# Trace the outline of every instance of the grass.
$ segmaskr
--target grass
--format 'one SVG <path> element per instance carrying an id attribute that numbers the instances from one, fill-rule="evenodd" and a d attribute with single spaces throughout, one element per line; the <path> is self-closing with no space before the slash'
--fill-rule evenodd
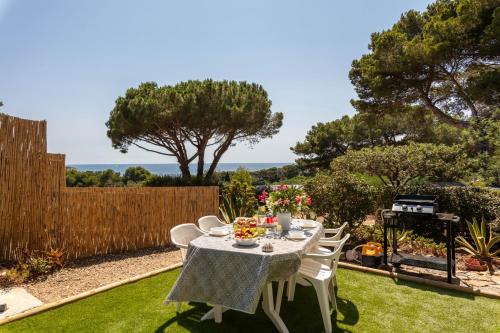
<path id="1" fill-rule="evenodd" d="M 339 288 L 338 293 L 339 314 L 332 314 L 336 332 L 497 332 L 500 325 L 500 301 L 402 281 L 396 282 L 389 278 L 348 270 L 340 269 L 338 275 Z M 217 325 L 212 321 L 200 322 L 199 318 L 210 308 L 205 305 L 199 304 L 183 304 L 181 315 L 176 315 L 174 305 L 163 306 L 162 302 L 175 280 L 180 271 L 176 270 L 114 289 L 62 307 L 0 327 L 0 332 L 153 332 L 256 332 L 263 333 L 276 331 L 259 306 L 256 316 L 230 311 L 223 314 L 223 324 Z M 322 332 L 323 328 L 319 309 L 313 289 L 297 286 L 296 299 L 291 303 L 284 301 L 281 315 L 291 332 Z M 225 284 L 221 280 L 221 288 Z"/>

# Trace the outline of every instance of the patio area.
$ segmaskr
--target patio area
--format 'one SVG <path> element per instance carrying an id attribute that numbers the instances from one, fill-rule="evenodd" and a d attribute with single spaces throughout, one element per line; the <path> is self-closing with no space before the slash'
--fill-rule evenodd
<path id="1" fill-rule="evenodd" d="M 445 290 L 349 270 L 338 269 L 339 288 L 337 293 L 338 313 L 331 314 L 335 332 L 497 332 L 500 322 L 498 315 L 500 308 L 498 300 Z M 123 286 L 65 306 L 0 327 L 0 332 L 189 332 L 275 332 L 275 328 L 259 306 L 256 315 L 249 315 L 233 311 L 226 311 L 221 325 L 211 321 L 200 322 L 200 318 L 210 308 L 203 304 L 183 304 L 181 314 L 176 314 L 174 304 L 163 306 L 162 302 L 178 276 L 180 270 L 176 269 L 135 283 Z M 323 332 L 321 316 L 314 289 L 297 286 L 294 302 L 283 301 L 281 315 L 291 332 Z"/>

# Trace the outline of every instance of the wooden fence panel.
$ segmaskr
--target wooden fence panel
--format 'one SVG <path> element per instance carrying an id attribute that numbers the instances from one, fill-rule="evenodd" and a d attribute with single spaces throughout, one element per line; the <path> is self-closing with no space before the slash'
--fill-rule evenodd
<path id="1" fill-rule="evenodd" d="M 72 258 L 165 245 L 170 243 L 169 231 L 173 226 L 183 223 L 195 223 L 198 218 L 204 215 L 218 214 L 218 187 L 116 188 L 66 188 L 65 179 L 65 156 L 61 154 L 47 154 L 46 149 L 46 123 L 42 121 L 30 121 L 0 114 L 0 259 L 10 260 L 16 258 L 16 254 L 24 249 L 37 250 L 46 250 L 50 245 L 63 248 L 68 256 Z"/>
<path id="2" fill-rule="evenodd" d="M 47 180 L 46 199 L 47 205 L 45 213 L 45 235 L 46 237 L 44 247 L 46 248 L 53 247 L 57 247 L 62 237 L 61 230 L 61 217 L 60 219 L 61 211 L 61 192 L 66 187 L 65 166 L 65 155 L 61 154 L 47 154 Z"/>
<path id="3" fill-rule="evenodd" d="M 21 119 L 1 114 L 0 119 L 0 258 L 6 258 L 15 257 L 22 248 L 38 248 L 43 241 L 44 219 L 44 205 L 46 165 L 46 142 L 45 137 L 46 123 Z"/>
<path id="4" fill-rule="evenodd" d="M 71 252 L 73 257 L 79 257 L 151 247 L 168 245 L 170 241 L 169 230 L 174 226 L 181 223 L 195 223 L 202 215 L 216 214 L 218 209 L 218 187 L 173 187 L 171 188 L 67 188 L 62 192 L 61 207 L 61 244 L 67 252 Z"/>

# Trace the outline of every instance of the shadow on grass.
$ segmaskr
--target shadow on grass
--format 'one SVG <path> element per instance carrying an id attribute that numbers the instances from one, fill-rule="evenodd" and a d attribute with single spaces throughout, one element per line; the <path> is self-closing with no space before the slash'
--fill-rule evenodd
<path id="1" fill-rule="evenodd" d="M 399 286 L 404 286 L 416 289 L 423 291 L 434 292 L 443 295 L 461 298 L 471 300 L 475 300 L 475 295 L 467 293 L 443 288 L 427 285 L 420 283 L 397 279 L 392 278 L 395 284 Z"/>
<path id="2" fill-rule="evenodd" d="M 223 313 L 223 322 L 217 325 L 213 320 L 209 320 L 201 322 L 201 317 L 211 308 L 207 305 L 198 303 L 190 303 L 191 308 L 183 311 L 168 320 L 155 330 L 156 333 L 168 332 L 170 327 L 175 324 L 179 325 L 190 332 L 211 333 L 216 332 L 260 332 L 258 333 L 277 332 L 271 321 L 263 312 L 260 305 L 254 315 L 247 314 L 236 311 L 228 311 Z M 282 303 L 282 309 L 280 315 L 290 331 L 299 333 L 320 332 L 324 331 L 323 323 L 319 306 L 314 289 L 305 287 L 297 286 L 295 300 L 289 303 L 285 298 Z M 343 327 L 356 325 L 359 320 L 359 312 L 355 304 L 346 299 L 337 298 L 338 312 L 333 312 L 331 316 L 332 323 L 335 332 L 352 332 L 344 328 L 338 327 L 341 323 Z"/>

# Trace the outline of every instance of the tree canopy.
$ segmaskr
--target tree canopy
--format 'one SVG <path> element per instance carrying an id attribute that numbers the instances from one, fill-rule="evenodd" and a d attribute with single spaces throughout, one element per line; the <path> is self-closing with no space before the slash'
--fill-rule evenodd
<path id="1" fill-rule="evenodd" d="M 137 184 L 141 184 L 146 181 L 146 180 L 152 176 L 151 172 L 146 169 L 145 168 L 140 166 L 135 166 L 137 167 L 130 167 L 126 169 L 123 175 L 123 183 L 129 186 L 132 185 Z"/>
<path id="2" fill-rule="evenodd" d="M 101 171 L 78 171 L 76 168 L 68 167 L 66 169 L 66 183 L 68 187 L 119 187 L 123 186 L 123 182 L 120 173 L 114 171 L 110 169 L 105 170 Z"/>
<path id="3" fill-rule="evenodd" d="M 416 107 L 407 107 L 406 112 L 368 113 L 359 113 L 352 117 L 345 116 L 340 119 L 325 123 L 319 123 L 312 127 L 303 142 L 298 142 L 291 150 L 302 158 L 295 160 L 300 167 L 308 169 L 328 169 L 333 159 L 346 153 L 348 149 L 356 150 L 367 147 L 386 145 L 397 145 L 404 144 L 410 141 L 434 143 L 441 143 L 449 145 L 458 143 L 460 139 L 460 131 L 446 124 L 439 124 L 431 113 L 423 111 Z"/>
<path id="4" fill-rule="evenodd" d="M 397 188 L 405 185 L 412 180 L 420 178 L 426 178 L 431 180 L 446 181 L 454 181 L 466 176 L 471 166 L 461 146 L 452 146 L 417 143 L 410 143 L 402 146 L 389 146 L 370 148 L 366 148 L 356 151 L 350 150 L 344 155 L 335 159 L 331 164 L 332 170 L 337 171 L 341 170 L 350 172 L 363 173 L 373 176 L 377 176 L 384 184 Z"/>
<path id="5" fill-rule="evenodd" d="M 202 178 L 204 174 L 205 156 L 208 150 L 212 151 L 212 158 L 210 166 L 205 175 L 206 179 L 212 177 L 223 154 L 238 141 L 244 141 L 253 145 L 261 139 L 271 137 L 278 132 L 282 124 L 283 113 L 271 113 L 271 101 L 263 87 L 257 84 L 244 82 L 203 80 L 182 82 L 172 86 L 158 86 L 155 82 L 144 83 L 135 88 L 128 89 L 124 96 L 118 98 L 107 122 L 108 134 L 114 148 L 119 149 L 125 153 L 131 145 L 155 153 L 176 158 L 183 176 L 190 177 L 189 164 L 197 160 L 197 177 Z"/>
<path id="6" fill-rule="evenodd" d="M 438 0 L 422 12 L 411 10 L 402 15 L 399 21 L 388 30 L 372 34 L 369 53 L 354 61 L 349 76 L 360 99 L 351 102 L 359 112 L 396 110 L 405 111 L 405 106 L 418 106 L 430 112 L 441 121 L 456 127 L 468 127 L 471 119 L 489 118 L 500 103 L 500 0 Z"/>

